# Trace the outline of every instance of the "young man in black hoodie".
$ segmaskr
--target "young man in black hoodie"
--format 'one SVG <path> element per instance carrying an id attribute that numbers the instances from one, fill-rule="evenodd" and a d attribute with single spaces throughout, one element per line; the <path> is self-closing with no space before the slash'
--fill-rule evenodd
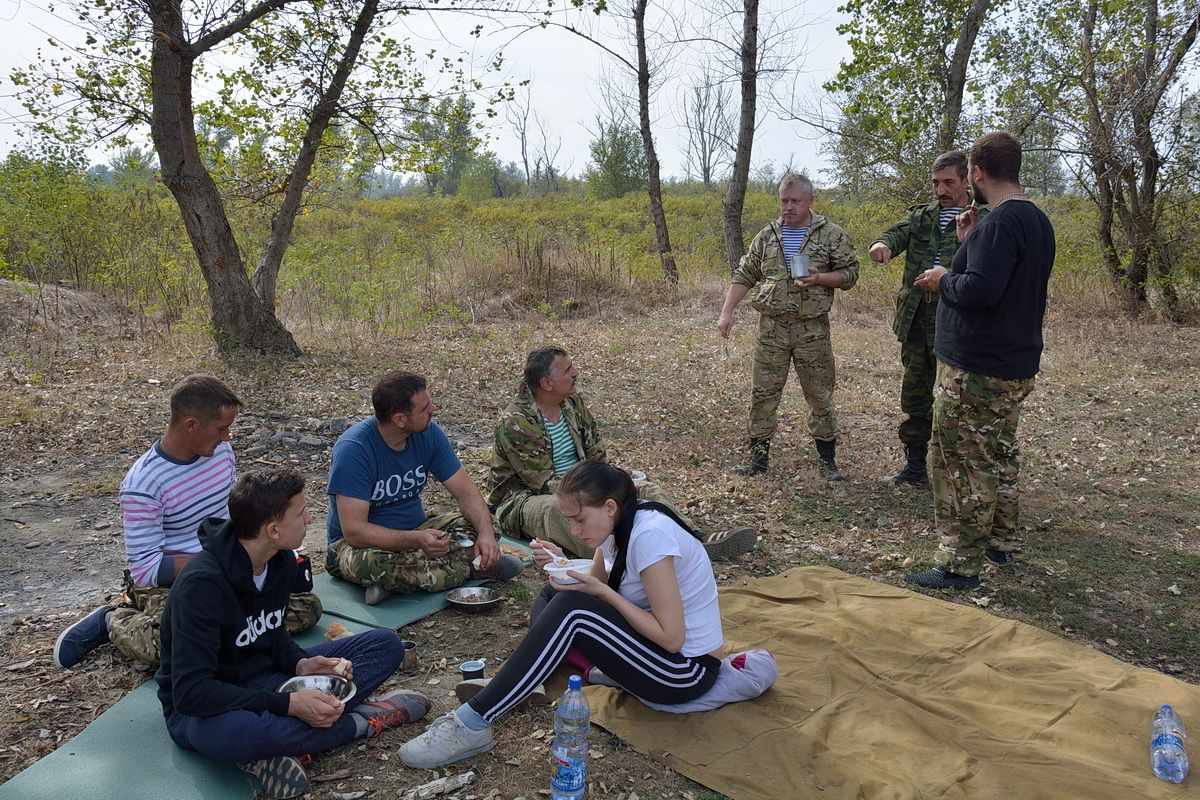
<path id="1" fill-rule="evenodd" d="M 297 757 L 323 751 L 425 716 L 431 702 L 421 693 L 399 690 L 365 700 L 402 662 L 405 647 L 391 630 L 376 630 L 318 645 L 305 651 L 292 641 L 283 624 L 290 593 L 312 578 L 298 573 L 294 550 L 301 545 L 311 517 L 306 508 L 303 477 L 292 470 L 276 469 L 243 475 L 229 495 L 229 520 L 209 519 L 199 528 L 203 551 L 189 562 L 174 584 L 163 615 L 161 665 L 156 675 L 168 731 L 177 745 L 215 758 L 237 761 L 244 771 L 258 777 L 268 798 L 291 798 L 303 793 L 310 784 Z M 349 707 L 317 690 L 281 693 L 276 688 L 293 675 L 336 674 L 342 658 L 351 663 L 341 666 L 358 687 Z"/>

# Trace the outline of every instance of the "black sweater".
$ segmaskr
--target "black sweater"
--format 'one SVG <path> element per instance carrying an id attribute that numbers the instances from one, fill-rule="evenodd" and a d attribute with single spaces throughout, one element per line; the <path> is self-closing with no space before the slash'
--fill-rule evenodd
<path id="1" fill-rule="evenodd" d="M 940 281 L 940 300 L 936 318 L 935 353 L 940 360 L 970 372 L 1003 379 L 1023 379 L 1038 374 L 1043 347 L 1042 328 L 1046 305 L 1047 287 L 1055 256 L 1054 231 L 1047 216 L 1031 202 L 1011 201 L 1002 204 L 983 218 L 955 253 L 950 273 Z"/>
<path id="2" fill-rule="evenodd" d="M 294 675 L 297 662 L 307 655 L 292 640 L 284 625 L 290 591 L 304 589 L 304 578 L 298 575 L 295 554 L 282 550 L 268 561 L 266 582 L 261 593 L 253 585 L 251 560 L 227 521 L 211 518 L 202 523 L 199 533 L 204 549 L 186 565 L 172 587 L 163 614 L 161 626 L 161 664 L 155 676 L 165 717 L 173 712 L 205 718 L 236 709 L 287 715 L 288 694 L 243 686 L 250 678 L 270 670 Z"/>

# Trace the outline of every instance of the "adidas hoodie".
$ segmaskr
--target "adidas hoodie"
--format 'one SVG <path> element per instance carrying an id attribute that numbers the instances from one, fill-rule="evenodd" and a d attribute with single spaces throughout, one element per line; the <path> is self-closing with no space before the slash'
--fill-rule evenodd
<path id="1" fill-rule="evenodd" d="M 278 671 L 291 676 L 305 652 L 293 642 L 284 624 L 290 592 L 311 590 L 303 575 L 298 574 L 295 553 L 281 550 L 268 561 L 265 587 L 260 593 L 253 584 L 251 560 L 227 521 L 211 517 L 200 524 L 199 535 L 203 550 L 184 567 L 170 591 L 161 622 L 161 662 L 155 678 L 159 685 L 158 696 L 166 716 L 176 713 L 205 718 L 236 709 L 287 715 L 289 695 L 243 685 L 263 672 Z"/>

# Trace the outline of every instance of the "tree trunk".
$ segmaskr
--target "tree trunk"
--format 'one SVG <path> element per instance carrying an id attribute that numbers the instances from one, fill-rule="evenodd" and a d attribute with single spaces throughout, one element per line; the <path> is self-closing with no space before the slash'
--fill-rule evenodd
<path id="1" fill-rule="evenodd" d="M 723 205 L 723 230 L 727 261 L 731 273 L 737 266 L 745 251 L 742 217 L 753 145 L 757 87 L 757 58 L 758 0 L 744 0 L 743 30 L 740 50 L 741 62 L 741 97 L 737 143 L 728 189 Z"/>
<path id="2" fill-rule="evenodd" d="M 645 19 L 648 0 L 637 0 L 634 7 L 638 59 L 637 74 L 640 130 L 646 162 L 648 179 L 647 188 L 655 231 L 655 245 L 659 253 L 663 276 L 667 283 L 673 286 L 678 284 L 679 277 L 671 246 L 663 204 L 659 165 L 651 131 L 649 107 L 649 90 L 650 78 L 646 42 Z"/>
<path id="3" fill-rule="evenodd" d="M 1173 270 L 1180 260 L 1174 248 L 1166 241 L 1160 232 L 1153 243 L 1153 253 L 1152 257 L 1155 275 L 1160 281 L 1162 296 L 1162 313 L 1165 320 L 1174 324 L 1179 324 L 1183 322 L 1184 315 L 1180 299 L 1175 287 L 1173 276 Z"/>
<path id="4" fill-rule="evenodd" d="M 973 0 L 964 19 L 947 72 L 946 78 L 944 110 L 936 142 L 938 153 L 953 149 L 958 130 L 962 110 L 967 71 L 972 50 L 990 4 L 990 0 Z"/>
<path id="5" fill-rule="evenodd" d="M 186 50 L 179 0 L 151 0 L 148 6 L 154 30 L 151 70 L 152 111 L 151 134 L 159 157 L 162 180 L 175 198 L 207 286 L 211 305 L 212 333 L 221 351 L 248 350 L 291 356 L 301 353 L 292 336 L 269 309 L 260 302 L 247 275 L 217 187 L 201 161 L 197 144 L 191 98 L 193 56 Z"/>
<path id="6" fill-rule="evenodd" d="M 323 136 L 338 108 L 338 104 L 350 74 L 359 56 L 361 47 L 377 13 L 378 0 L 365 0 L 337 67 L 328 85 L 315 103 L 294 165 L 287 179 L 283 199 L 272 220 L 271 232 L 263 248 L 254 277 L 254 286 L 263 305 L 274 312 L 275 307 L 277 275 L 294 226 Z"/>

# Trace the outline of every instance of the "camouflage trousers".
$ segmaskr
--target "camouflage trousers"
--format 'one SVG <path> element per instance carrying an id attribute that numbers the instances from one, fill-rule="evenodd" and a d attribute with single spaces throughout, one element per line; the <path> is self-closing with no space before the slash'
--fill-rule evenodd
<path id="1" fill-rule="evenodd" d="M 538 538 L 551 541 L 558 545 L 566 552 L 580 558 L 593 558 L 594 550 L 572 534 L 568 520 L 564 517 L 553 494 L 531 496 L 522 503 L 520 511 L 521 534 L 528 539 Z M 655 501 L 668 506 L 693 529 L 693 523 L 678 509 L 658 486 L 651 482 L 647 482 L 637 489 L 640 499 Z"/>
<path id="2" fill-rule="evenodd" d="M 159 664 L 160 644 L 160 624 L 170 587 L 136 587 L 127 575 L 124 601 L 108 615 L 109 639 L 119 651 L 132 660 L 155 666 Z M 321 601 L 314 592 L 292 594 L 289 599 L 286 627 L 290 634 L 295 635 L 314 626 L 323 612 Z"/>
<path id="3" fill-rule="evenodd" d="M 836 439 L 838 431 L 833 395 L 836 379 L 828 316 L 798 319 L 777 318 L 764 314 L 760 316 L 759 336 L 754 355 L 751 399 L 748 432 L 750 439 L 770 439 L 775 432 L 777 412 L 790 368 L 794 368 L 810 410 L 808 428 L 813 438 L 826 441 Z"/>
<path id="4" fill-rule="evenodd" d="M 967 372 L 939 361 L 933 409 L 933 429 L 930 452 L 930 467 L 935 507 L 935 522 L 940 541 L 937 563 L 960 575 L 976 575 L 981 571 L 987 547 L 1010 553 L 1019 547 L 1014 537 L 1018 522 L 1018 495 L 1019 449 L 1016 437 L 1021 403 L 1034 387 L 1034 378 L 1008 380 Z"/>
<path id="5" fill-rule="evenodd" d="M 391 592 L 405 594 L 420 590 L 427 591 L 441 591 L 458 587 L 468 581 L 474 553 L 473 548 L 461 548 L 454 545 L 452 540 L 466 536 L 474 540 L 476 533 L 470 524 L 460 513 L 450 512 L 428 517 L 420 527 L 451 532 L 450 552 L 442 558 L 430 558 L 422 550 L 391 551 L 372 548 L 354 548 L 341 538 L 331 545 L 326 563 L 328 571 L 334 576 L 365 587 L 378 584 Z"/>
<path id="6" fill-rule="evenodd" d="M 898 427 L 899 440 L 905 444 L 927 445 L 931 437 L 933 397 L 937 366 L 934 350 L 936 303 L 921 303 L 909 329 L 908 335 L 901 347 L 901 359 L 904 369 L 900 398 L 901 411 L 907 416 Z"/>

